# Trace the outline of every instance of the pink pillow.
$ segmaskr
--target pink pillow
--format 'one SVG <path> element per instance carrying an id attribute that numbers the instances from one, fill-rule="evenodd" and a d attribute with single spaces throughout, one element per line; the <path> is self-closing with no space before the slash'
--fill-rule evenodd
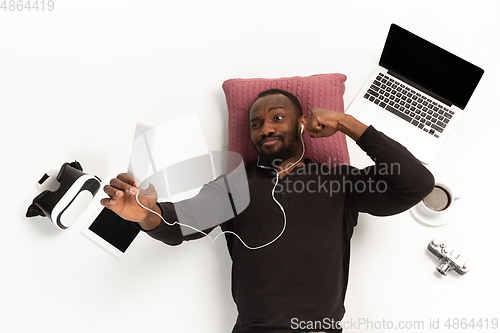
<path id="1" fill-rule="evenodd" d="M 225 94 L 228 108 L 228 150 L 241 154 L 246 165 L 257 160 L 257 154 L 251 142 L 248 114 L 249 108 L 260 92 L 273 88 L 285 90 L 295 95 L 301 103 L 304 115 L 308 116 L 313 106 L 344 113 L 344 107 L 343 96 L 345 89 L 346 76 L 342 74 L 319 74 L 305 77 L 294 77 L 274 79 L 230 79 L 225 81 L 222 86 Z M 350 164 L 345 134 L 339 132 L 327 138 L 312 139 L 306 130 L 304 132 L 305 157 L 321 164 L 327 164 L 332 167 L 341 164 Z"/>

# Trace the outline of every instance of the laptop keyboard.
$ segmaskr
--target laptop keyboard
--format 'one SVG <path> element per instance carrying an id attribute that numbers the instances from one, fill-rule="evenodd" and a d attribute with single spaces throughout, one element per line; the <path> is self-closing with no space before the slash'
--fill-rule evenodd
<path id="1" fill-rule="evenodd" d="M 373 83 L 364 96 L 367 99 L 401 118 L 422 130 L 437 138 L 439 137 L 455 113 L 450 110 L 447 106 L 430 99 L 420 93 L 384 74 L 379 73 Z"/>

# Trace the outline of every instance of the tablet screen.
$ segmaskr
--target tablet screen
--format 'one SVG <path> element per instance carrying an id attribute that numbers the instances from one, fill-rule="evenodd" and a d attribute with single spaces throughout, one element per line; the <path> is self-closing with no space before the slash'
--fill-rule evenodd
<path id="1" fill-rule="evenodd" d="M 121 252 L 124 253 L 132 243 L 140 231 L 133 223 L 122 218 L 112 211 L 104 207 L 101 212 L 88 228 L 88 229 L 108 243 Z"/>

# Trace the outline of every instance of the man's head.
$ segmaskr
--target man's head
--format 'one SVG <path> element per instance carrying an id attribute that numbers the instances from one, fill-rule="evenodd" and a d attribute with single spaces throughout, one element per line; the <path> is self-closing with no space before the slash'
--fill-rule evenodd
<path id="1" fill-rule="evenodd" d="M 288 92 L 278 89 L 270 89 L 259 94 L 249 110 L 250 128 L 251 139 L 260 159 L 261 164 L 275 167 L 284 163 L 292 163 L 299 159 L 302 153 L 302 146 L 300 136 L 301 127 L 306 125 L 306 118 L 303 116 L 300 104 L 296 97 Z"/>

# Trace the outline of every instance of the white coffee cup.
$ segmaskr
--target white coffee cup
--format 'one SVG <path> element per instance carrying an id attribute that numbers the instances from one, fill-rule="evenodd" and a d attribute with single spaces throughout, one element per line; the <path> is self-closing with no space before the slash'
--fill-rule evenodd
<path id="1" fill-rule="evenodd" d="M 434 188 L 430 194 L 425 198 L 418 203 L 416 207 L 420 213 L 428 217 L 435 217 L 443 214 L 448 212 L 452 210 L 456 200 L 460 199 L 461 197 L 460 193 L 452 188 L 451 186 L 440 181 L 436 181 Z"/>

